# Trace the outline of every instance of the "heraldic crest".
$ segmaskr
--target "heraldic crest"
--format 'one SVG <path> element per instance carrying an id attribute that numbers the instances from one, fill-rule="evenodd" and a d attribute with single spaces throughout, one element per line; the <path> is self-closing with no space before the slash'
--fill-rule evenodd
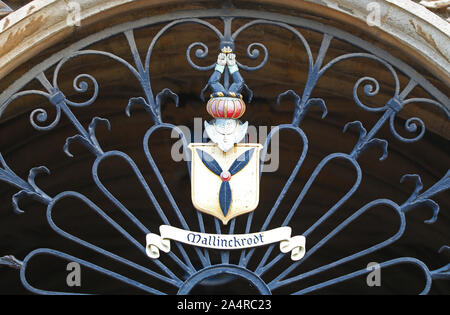
<path id="1" fill-rule="evenodd" d="M 214 71 L 202 93 L 202 98 L 207 89 L 211 91 L 210 98 L 206 106 L 207 111 L 213 118 L 210 122 L 204 121 L 204 127 L 210 142 L 192 143 L 188 146 L 191 151 L 192 160 L 191 167 L 191 194 L 193 205 L 198 211 L 216 217 L 226 226 L 233 218 L 253 211 L 257 208 L 259 201 L 260 169 L 260 152 L 263 147 L 260 143 L 248 143 L 247 131 L 249 122 L 241 123 L 240 118 L 245 114 L 246 106 L 242 93 L 245 89 L 247 97 L 247 102 L 251 102 L 252 92 L 246 85 L 240 73 L 232 45 L 229 41 L 223 41 L 221 45 Z M 200 247 L 224 250 L 236 250 L 266 245 L 278 242 L 282 253 L 291 253 L 291 260 L 299 260 L 305 255 L 305 236 L 291 236 L 292 229 L 286 226 L 267 231 L 248 234 L 209 234 L 192 231 L 187 231 L 173 226 L 161 225 L 159 234 L 149 233 L 146 237 L 146 252 L 149 257 L 156 259 L 160 257 L 160 251 L 169 253 L 171 249 L 170 240 Z M 219 82 L 224 74 L 224 83 Z M 229 84 L 230 75 L 233 82 Z"/>
<path id="2" fill-rule="evenodd" d="M 255 143 L 244 143 L 247 136 L 248 122 L 242 123 L 239 119 L 244 115 L 246 108 L 242 91 L 246 89 L 249 103 L 252 97 L 252 92 L 246 85 L 240 73 L 232 46 L 224 44 L 221 48 L 214 71 L 202 93 L 202 98 L 207 89 L 211 90 L 210 98 L 206 106 L 207 111 L 214 119 L 210 122 L 205 121 L 204 125 L 207 136 L 211 141 L 207 143 L 193 143 L 189 145 L 192 155 L 192 168 L 191 179 L 193 204 L 197 210 L 215 216 L 225 224 L 235 217 L 255 210 L 259 202 L 259 178 L 260 152 L 262 145 Z M 228 87 L 220 82 L 222 75 L 226 70 L 231 75 L 233 83 Z"/>

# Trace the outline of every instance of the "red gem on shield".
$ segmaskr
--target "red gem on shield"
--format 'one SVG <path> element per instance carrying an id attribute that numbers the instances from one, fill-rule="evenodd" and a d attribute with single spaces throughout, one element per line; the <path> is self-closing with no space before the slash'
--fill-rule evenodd
<path id="1" fill-rule="evenodd" d="M 220 177 L 222 180 L 227 182 L 230 181 L 231 177 L 231 173 L 228 171 L 223 171 L 220 176 Z"/>

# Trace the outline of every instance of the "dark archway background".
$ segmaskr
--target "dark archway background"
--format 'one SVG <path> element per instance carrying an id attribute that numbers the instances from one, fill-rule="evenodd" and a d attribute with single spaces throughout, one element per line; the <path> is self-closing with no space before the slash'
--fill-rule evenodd
<path id="1" fill-rule="evenodd" d="M 71 190 L 85 194 L 138 239 L 142 238 L 138 232 L 100 192 L 92 181 L 91 166 L 95 157 L 79 144 L 71 145 L 72 158 L 67 158 L 62 149 L 66 138 L 77 133 L 66 117 L 51 132 L 37 132 L 29 123 L 30 109 L 42 107 L 54 114 L 54 109 L 40 97 L 25 97 L 12 104 L 4 114 L 0 128 L 0 150 L 9 166 L 25 179 L 31 167 L 45 165 L 52 171 L 51 175 L 39 177 L 38 185 L 51 196 Z M 415 188 L 411 182 L 399 183 L 403 174 L 420 174 L 426 190 L 447 172 L 449 145 L 448 122 L 442 113 L 424 104 L 414 104 L 405 109 L 397 120 L 397 129 L 402 131 L 405 119 L 419 112 L 429 128 L 422 140 L 413 144 L 401 143 L 394 138 L 386 125 L 376 137 L 389 140 L 389 158 L 380 163 L 381 152 L 374 148 L 363 154 L 359 160 L 364 176 L 357 193 L 311 235 L 307 244 L 315 244 L 345 219 L 367 203 L 379 198 L 388 198 L 400 204 L 407 200 Z M 309 140 L 308 157 L 269 228 L 278 227 L 316 166 L 327 155 L 334 152 L 350 153 L 359 136 L 354 132 L 341 133 L 346 122 L 360 120 L 368 130 L 380 119 L 378 114 L 364 112 L 355 103 L 352 96 L 353 86 L 359 78 L 369 75 L 380 81 L 381 90 L 377 96 L 363 99 L 370 107 L 382 106 L 393 95 L 394 83 L 388 71 L 375 62 L 362 59 L 353 59 L 334 66 L 319 82 L 312 96 L 324 98 L 330 114 L 323 120 L 318 109 L 311 109 L 301 126 Z M 73 92 L 72 82 L 77 74 L 86 73 L 93 75 L 100 84 L 100 96 L 94 104 L 86 108 L 74 109 L 74 113 L 86 127 L 94 116 L 110 119 L 112 129 L 98 128 L 97 135 L 104 150 L 120 150 L 130 155 L 142 171 L 163 209 L 171 208 L 144 156 L 142 141 L 144 134 L 154 124 L 144 109 L 134 108 L 130 119 L 124 113 L 130 97 L 142 96 L 139 85 L 125 68 L 106 58 L 87 56 L 77 58 L 65 65 L 60 76 L 60 88 L 73 100 L 87 99 Z M 261 70 L 242 74 L 255 95 L 243 119 L 258 128 L 292 122 L 293 102 L 287 100 L 276 106 L 276 97 L 290 88 L 301 94 L 307 77 L 306 55 L 300 42 L 289 32 L 273 26 L 256 26 L 242 33 L 236 44 L 237 56 L 243 64 L 257 64 L 246 57 L 247 46 L 254 42 L 264 43 L 270 52 L 269 61 Z M 185 55 L 186 48 L 193 42 L 201 41 L 208 45 L 211 55 L 197 63 L 209 66 L 216 57 L 218 43 L 214 35 L 201 26 L 192 24 L 175 27 L 160 39 L 152 55 L 151 72 L 153 92 L 157 92 L 167 87 L 180 96 L 179 109 L 169 102 L 163 106 L 162 121 L 194 129 L 194 118 L 209 119 L 199 95 L 210 74 L 197 71 L 188 65 Z M 36 248 L 51 248 L 58 249 L 149 284 L 151 280 L 64 239 L 51 230 L 46 220 L 44 206 L 28 200 L 20 205 L 27 211 L 21 215 L 12 213 L 11 196 L 17 191 L 5 184 L 0 184 L 0 255 L 12 254 L 20 259 Z M 415 257 L 425 262 L 430 269 L 437 269 L 448 263 L 448 253 L 437 253 L 441 247 L 448 244 L 450 219 L 448 211 L 450 200 L 445 193 L 432 198 L 442 207 L 437 222 L 431 225 L 423 223 L 431 217 L 431 209 L 419 208 L 407 214 L 407 228 L 402 238 L 389 247 L 274 293 L 283 294 L 364 268 L 371 262 L 380 262 L 399 257 Z M 392 210 L 381 207 L 374 209 L 341 232 L 295 272 L 303 272 L 326 264 L 383 241 L 396 233 L 399 227 L 399 220 Z M 55 221 L 67 230 L 126 258 L 145 265 L 146 259 L 79 201 L 67 200 L 56 206 Z M 291 225 L 297 234 L 305 231 L 350 189 L 355 179 L 355 172 L 349 163 L 331 163 L 318 178 L 294 217 Z M 107 188 L 153 231 L 161 222 L 155 219 L 151 204 L 130 169 L 122 161 L 113 158 L 101 165 L 100 175 Z M 171 137 L 170 132 L 159 132 L 151 138 L 150 145 L 154 158 L 185 217 L 196 227 L 196 213 L 190 201 L 190 181 L 185 162 L 173 162 L 171 155 L 172 145 L 179 139 Z M 317 293 L 343 294 L 348 293 L 377 294 L 419 293 L 426 284 L 422 272 L 414 267 L 401 265 L 383 270 L 381 287 L 368 287 L 364 276 L 333 286 Z M 255 227 L 261 226 L 294 166 L 302 148 L 302 140 L 289 131 L 280 134 L 280 162 L 277 172 L 264 173 L 261 183 L 261 201 L 255 213 Z M 30 282 L 39 288 L 51 290 L 66 290 L 66 262 L 44 257 L 33 259 L 28 272 Z M 90 271 L 83 270 L 82 291 L 109 293 L 140 293 L 126 286 Z M 196 289 L 195 293 L 254 293 L 247 283 L 234 279 L 216 279 Z M 0 268 L 0 294 L 25 293 L 16 270 Z M 109 51 L 131 62 L 132 58 L 124 37 L 119 35 L 94 45 L 90 48 Z M 0 82 L 1 91 L 31 65 L 67 45 L 64 41 L 41 54 Z M 135 31 L 137 44 L 143 57 L 152 38 L 162 26 L 154 26 Z M 400 51 L 390 51 L 424 75 L 445 94 L 449 88 Z M 325 62 L 345 53 L 362 51 L 347 43 L 333 41 Z M 308 30 L 301 30 L 317 56 L 322 35 Z M 450 283 L 434 280 L 431 294 L 449 294 Z M 273 279 L 278 272 L 289 265 L 289 259 L 283 259 L 282 264 L 264 276 L 265 280 Z M 416 87 L 410 95 L 416 97 L 430 97 L 421 89 Z M 254 266 L 262 255 L 263 251 L 257 253 L 250 265 Z M 237 226 L 245 226 L 246 216 L 237 219 Z M 212 23 L 222 30 L 221 20 L 211 19 Z M 378 46 L 390 50 L 386 44 L 372 39 Z M 234 23 L 234 29 L 246 21 L 237 19 Z M 401 85 L 405 86 L 409 80 L 401 75 Z M 213 221 L 208 217 L 204 224 L 213 226 Z M 351 30 L 366 40 L 368 35 Z M 29 83 L 28 88 L 40 88 L 34 83 Z M 292 15 L 305 16 L 300 12 L 288 12 Z M 85 36 L 81 31 L 73 39 Z M 349 25 L 341 25 L 341 29 L 350 29 Z M 161 8 L 159 13 L 173 9 Z M 53 69 L 46 72 L 50 78 Z"/>

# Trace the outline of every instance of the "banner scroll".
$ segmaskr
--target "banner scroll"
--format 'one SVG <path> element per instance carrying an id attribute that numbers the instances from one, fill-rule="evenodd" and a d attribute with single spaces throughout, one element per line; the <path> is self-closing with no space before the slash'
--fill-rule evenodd
<path id="1" fill-rule="evenodd" d="M 155 259 L 160 257 L 159 251 L 170 253 L 170 240 L 179 242 L 190 245 L 206 248 L 226 250 L 236 250 L 263 246 L 280 242 L 280 250 L 283 254 L 291 252 L 291 259 L 295 261 L 300 260 L 305 254 L 305 246 L 306 240 L 304 236 L 299 236 L 291 237 L 292 229 L 289 227 L 282 227 L 267 231 L 249 234 L 211 234 L 188 231 L 170 226 L 163 224 L 160 228 L 160 235 L 151 233 L 146 235 L 146 252 L 149 257 Z"/>

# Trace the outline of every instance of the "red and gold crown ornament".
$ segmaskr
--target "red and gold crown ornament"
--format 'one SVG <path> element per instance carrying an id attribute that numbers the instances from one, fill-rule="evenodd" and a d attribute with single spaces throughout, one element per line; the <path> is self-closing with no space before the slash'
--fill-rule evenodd
<path id="1" fill-rule="evenodd" d="M 224 96 L 222 97 L 214 97 L 209 100 L 207 104 L 207 111 L 211 116 L 215 118 L 234 119 L 238 119 L 242 117 L 245 113 L 246 107 L 245 103 L 242 98 L 238 97 L 228 97 Z"/>

